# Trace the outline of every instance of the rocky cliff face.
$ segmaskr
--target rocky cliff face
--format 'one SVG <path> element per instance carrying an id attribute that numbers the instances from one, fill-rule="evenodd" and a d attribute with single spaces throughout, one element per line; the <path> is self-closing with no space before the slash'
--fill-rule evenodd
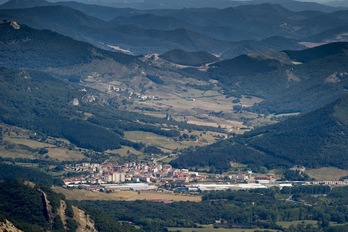
<path id="1" fill-rule="evenodd" d="M 0 223 L 0 231 L 15 232 L 22 232 L 24 231 L 20 230 L 14 226 L 11 222 L 5 219 L 5 221 L 1 222 Z"/>

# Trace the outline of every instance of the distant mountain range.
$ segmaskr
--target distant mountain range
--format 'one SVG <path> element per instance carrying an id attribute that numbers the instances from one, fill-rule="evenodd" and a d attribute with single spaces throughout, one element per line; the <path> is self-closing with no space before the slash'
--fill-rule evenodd
<path id="1" fill-rule="evenodd" d="M 0 18 L 17 21 L 38 29 L 49 29 L 76 39 L 91 43 L 95 46 L 107 49 L 118 47 L 122 50 L 127 50 L 134 54 L 162 53 L 175 49 L 180 49 L 190 51 L 198 51 L 202 50 L 226 58 L 230 58 L 256 51 L 279 51 L 287 49 L 302 49 L 309 44 L 300 42 L 326 42 L 343 41 L 342 36 L 346 32 L 345 28 L 348 23 L 347 11 L 339 11 L 331 13 L 327 13 L 316 11 L 291 11 L 280 5 L 275 4 L 243 5 L 224 9 L 208 8 L 197 9 L 189 8 L 178 10 L 149 10 L 121 9 L 83 4 L 72 2 L 52 4 L 44 1 L 17 1 L 8 2 L 0 7 Z"/>
<path id="2" fill-rule="evenodd" d="M 243 1 L 235 0 L 237 1 L 223 0 L 180 0 L 176 1 L 164 0 L 152 0 L 140 1 L 134 0 L 122 1 L 102 0 L 104 1 L 88 0 L 78 1 L 77 0 L 74 4 L 86 5 L 84 3 L 92 4 L 97 5 L 103 5 L 104 8 L 109 7 L 125 8 L 146 9 L 171 9 L 194 8 L 221 8 L 234 7 L 242 5 L 254 5 L 264 3 L 273 3 L 280 4 L 285 7 L 291 10 L 297 11 L 308 10 L 315 10 L 327 12 L 334 11 L 343 7 L 347 7 L 344 1 L 333 1 L 326 4 L 325 5 L 312 2 L 306 2 L 291 0 L 249 0 Z M 63 2 L 59 0 L 52 0 L 49 2 L 54 2 L 60 4 Z M 8 4 L 7 7 L 11 7 L 15 4 Z M 7 2 L 5 1 L 0 1 L 0 2 Z M 31 4 L 27 4 L 30 6 Z"/>

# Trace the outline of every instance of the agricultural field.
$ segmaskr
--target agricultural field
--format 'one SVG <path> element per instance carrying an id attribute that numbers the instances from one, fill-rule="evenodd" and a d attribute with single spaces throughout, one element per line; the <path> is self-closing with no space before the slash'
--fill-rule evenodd
<path id="1" fill-rule="evenodd" d="M 345 170 L 332 167 L 322 167 L 324 168 L 315 169 L 311 169 L 306 171 L 309 176 L 317 180 L 324 180 L 322 181 L 329 180 L 337 180 L 341 177 L 346 176 L 348 176 L 348 170 Z"/>
<path id="2" fill-rule="evenodd" d="M 64 194 L 68 200 L 124 200 L 128 201 L 143 200 L 153 200 L 176 201 L 188 201 L 201 202 L 201 196 L 182 195 L 165 193 L 161 193 L 144 191 L 121 191 L 109 193 L 98 192 L 94 192 L 85 190 L 77 189 L 67 189 L 60 187 L 52 187 L 53 191 Z"/>
<path id="3" fill-rule="evenodd" d="M 202 146 L 207 145 L 213 143 L 217 141 L 219 137 L 225 138 L 226 135 L 224 134 L 213 132 L 200 132 L 196 131 L 190 132 L 186 131 L 181 134 L 185 133 L 189 135 L 194 135 L 198 137 L 198 141 L 183 140 L 185 141 L 176 141 L 171 138 L 163 136 L 158 135 L 150 132 L 136 131 L 129 131 L 125 133 L 125 138 L 132 141 L 137 142 L 141 142 L 150 145 L 156 146 L 165 152 L 171 151 L 176 149 L 180 149 L 187 148 L 191 146 Z M 121 149 L 119 155 L 124 154 L 124 149 Z M 114 150 L 114 152 L 118 152 L 120 150 Z M 133 153 L 136 154 L 138 153 Z"/>
<path id="4" fill-rule="evenodd" d="M 177 121 L 183 121 L 186 117 L 188 123 L 205 126 L 220 127 L 224 128 L 228 131 L 236 133 L 243 133 L 244 131 L 235 130 L 234 128 L 246 127 L 243 123 L 241 118 L 248 118 L 254 125 L 269 124 L 271 119 L 267 118 L 260 119 L 257 114 L 244 111 L 241 113 L 237 113 L 233 112 L 233 107 L 236 103 L 231 102 L 236 98 L 226 98 L 226 96 L 219 91 L 214 89 L 205 91 L 192 88 L 188 88 L 183 91 L 179 91 L 174 93 L 168 92 L 157 92 L 149 93 L 160 97 L 156 100 L 142 101 L 134 101 L 134 105 L 145 110 L 137 111 L 148 115 L 164 118 L 167 112 Z M 262 99 L 254 97 L 247 97 L 243 96 L 240 100 L 240 103 L 245 107 L 249 107 L 262 101 Z M 146 109 L 154 109 L 148 112 Z"/>

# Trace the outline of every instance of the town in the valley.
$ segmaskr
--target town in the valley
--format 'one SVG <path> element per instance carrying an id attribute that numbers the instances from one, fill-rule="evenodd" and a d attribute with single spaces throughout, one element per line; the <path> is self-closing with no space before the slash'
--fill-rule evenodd
<path id="1" fill-rule="evenodd" d="M 341 186 L 348 185 L 348 179 L 343 180 L 321 181 L 280 181 L 276 179 L 274 175 L 255 174 L 251 171 L 242 171 L 238 173 L 216 174 L 199 172 L 173 168 L 170 164 L 161 164 L 154 161 L 145 162 L 128 162 L 121 165 L 115 163 L 109 162 L 101 164 L 95 163 L 84 163 L 65 166 L 65 170 L 78 174 L 74 177 L 63 179 L 64 187 L 69 188 L 78 188 L 93 191 L 111 192 L 124 190 L 143 191 L 148 191 L 171 192 L 190 194 L 197 194 L 203 191 L 214 190 L 234 190 L 277 187 L 281 188 L 286 187 L 291 187 L 297 185 L 318 185 Z M 304 171 L 303 168 L 294 167 L 294 170 Z"/>

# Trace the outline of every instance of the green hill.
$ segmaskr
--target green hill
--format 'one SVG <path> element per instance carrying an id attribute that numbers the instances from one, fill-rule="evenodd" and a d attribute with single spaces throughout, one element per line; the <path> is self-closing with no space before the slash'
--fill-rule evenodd
<path id="1" fill-rule="evenodd" d="M 193 152 L 185 153 L 171 163 L 177 167 L 202 167 L 213 166 L 218 170 L 225 170 L 229 169 L 231 161 L 247 164 L 251 167 L 257 169 L 257 167 L 264 166 L 269 169 L 280 167 L 289 167 L 295 165 L 302 165 L 313 168 L 327 166 L 333 166 L 341 168 L 348 168 L 348 157 L 347 153 L 348 149 L 348 96 L 346 96 L 325 107 L 310 113 L 292 118 L 277 124 L 256 129 L 241 136 L 236 136 L 227 140 L 205 147 L 199 148 Z"/>
<path id="2" fill-rule="evenodd" d="M 159 56 L 163 59 L 177 64 L 192 66 L 199 66 L 205 64 L 214 62 L 218 60 L 218 58 L 205 51 L 191 52 L 184 51 L 179 49 L 174 49 L 176 50 L 169 51 Z"/>

